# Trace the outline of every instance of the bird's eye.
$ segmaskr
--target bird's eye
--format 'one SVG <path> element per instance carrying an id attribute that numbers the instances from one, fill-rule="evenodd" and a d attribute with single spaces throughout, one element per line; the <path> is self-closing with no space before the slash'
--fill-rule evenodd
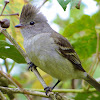
<path id="1" fill-rule="evenodd" d="M 34 25 L 36 23 L 32 21 L 31 20 L 30 25 Z"/>

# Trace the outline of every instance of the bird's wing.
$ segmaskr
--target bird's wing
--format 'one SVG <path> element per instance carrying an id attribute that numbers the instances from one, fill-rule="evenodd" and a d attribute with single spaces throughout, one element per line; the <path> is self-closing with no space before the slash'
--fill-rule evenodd
<path id="1" fill-rule="evenodd" d="M 85 71 L 82 66 L 81 63 L 81 62 L 77 54 L 71 45 L 68 40 L 61 35 L 57 33 L 55 33 L 50 36 L 53 37 L 55 43 L 58 45 L 59 49 L 57 49 L 58 53 L 59 53 L 64 57 L 70 61 L 71 61 L 72 65 L 73 63 L 75 67 L 76 68 L 84 72 L 85 72 Z"/>

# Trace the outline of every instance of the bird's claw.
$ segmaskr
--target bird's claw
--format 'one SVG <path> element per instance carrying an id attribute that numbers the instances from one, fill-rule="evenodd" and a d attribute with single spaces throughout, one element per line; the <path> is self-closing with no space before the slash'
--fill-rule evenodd
<path id="1" fill-rule="evenodd" d="M 47 92 L 45 92 L 46 94 L 46 95 L 50 92 L 52 92 L 52 87 L 48 87 L 50 86 L 47 87 L 43 89 Z"/>
<path id="2" fill-rule="evenodd" d="M 31 62 L 27 63 L 29 64 L 28 70 L 31 70 L 32 71 L 33 66 L 36 70 L 36 67 L 38 66 L 34 65 L 35 64 Z"/>

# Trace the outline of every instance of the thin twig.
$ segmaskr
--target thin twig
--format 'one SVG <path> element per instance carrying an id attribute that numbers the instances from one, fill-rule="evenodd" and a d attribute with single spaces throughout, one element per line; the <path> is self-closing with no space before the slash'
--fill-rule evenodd
<path id="1" fill-rule="evenodd" d="M 24 57 L 27 63 L 29 63 L 30 61 L 26 53 L 24 52 L 24 50 L 20 47 L 13 37 L 4 29 L 2 27 L 0 33 L 4 34 L 6 38 L 8 38 L 8 40 L 10 41 L 22 55 Z M 33 68 L 33 72 L 34 72 L 34 74 L 37 76 L 38 79 L 41 83 L 44 88 L 47 87 L 46 83 L 44 82 L 43 78 L 41 76 L 37 70 L 38 70 Z M 60 98 L 64 98 L 58 94 L 55 95 L 54 93 L 51 92 L 49 93 L 49 97 L 54 100 L 58 100 L 58 99 L 54 99 L 55 98 L 55 96 L 59 98 L 60 97 Z M 22 88 L 18 88 L 25 93 L 27 92 L 22 89 Z M 64 100 L 64 99 L 61 99 Z M 9 78 L 9 77 L 8 77 Z M 66 100 L 66 99 L 65 100 Z"/>
<path id="2" fill-rule="evenodd" d="M 19 16 L 19 13 L 9 14 L 3 14 L 3 12 L 5 9 L 5 8 L 9 2 L 9 0 L 5 0 L 4 4 L 5 2 L 5 4 L 1 13 L 0 16 L 15 16 L 15 15 Z"/>
<path id="3" fill-rule="evenodd" d="M 2 92 L 6 92 L 10 93 L 8 92 L 13 93 L 19 93 L 31 95 L 37 96 L 46 97 L 48 98 L 49 97 L 44 94 L 46 93 L 41 92 L 33 91 L 35 90 L 31 91 L 33 90 L 28 90 L 24 89 L 26 92 L 25 93 L 21 90 L 18 88 L 14 88 L 2 87 L 0 85 L 0 89 Z"/>
<path id="4" fill-rule="evenodd" d="M 15 40 L 9 33 L 8 34 L 6 30 L 2 29 L 1 32 L 2 33 L 6 36 L 6 38 L 10 39 L 9 40 L 16 48 L 22 55 L 25 59 L 28 64 L 30 61 L 27 55 L 24 51 Z M 33 69 L 33 71 L 41 83 L 44 88 L 47 87 L 47 86 L 43 79 L 39 73 L 36 69 Z"/>
<path id="5" fill-rule="evenodd" d="M 47 86 L 43 79 L 39 73 L 38 70 L 33 68 L 33 70 L 32 70 L 37 77 L 44 88 L 48 87 Z"/>
<path id="6" fill-rule="evenodd" d="M 0 85 L 0 90 L 5 93 L 7 92 L 10 93 L 8 92 L 13 93 L 20 93 L 30 95 L 44 97 L 48 98 L 50 97 L 45 94 L 45 93 L 37 91 L 24 89 L 24 91 L 27 91 L 25 92 L 24 92 L 18 88 L 14 88 L 2 87 Z M 57 93 L 54 94 L 56 95 L 53 94 L 49 96 L 53 99 L 51 100 L 69 100 L 63 96 L 61 96 Z M 43 88 L 42 91 L 44 91 Z"/>
<path id="7" fill-rule="evenodd" d="M 1 91 L 0 89 L 0 100 L 8 100 L 6 98 Z"/>
<path id="8" fill-rule="evenodd" d="M 52 90 L 53 92 L 64 93 L 80 93 L 93 92 L 98 91 L 94 88 L 91 88 L 87 91 L 83 89 L 56 89 Z M 45 92 L 44 89 L 32 89 L 32 91 L 34 91 Z"/>
<path id="9" fill-rule="evenodd" d="M 10 82 L 15 86 L 21 90 L 25 93 L 27 91 L 24 91 L 21 85 L 22 84 L 20 84 L 12 77 L 4 72 L 3 73 L 0 69 L 0 74 L 4 77 L 10 81 L 8 82 Z M 31 99 L 27 94 L 27 98 L 30 98 L 27 100 L 31 100 Z"/>
<path id="10" fill-rule="evenodd" d="M 8 74 L 11 72 L 15 64 L 15 60 L 12 64 L 11 68 L 8 70 Z"/>
<path id="11" fill-rule="evenodd" d="M 3 33 L 4 32 L 4 34 L 6 37 L 7 38 L 12 42 L 10 43 L 14 43 L 13 44 L 20 52 L 25 58 L 26 59 L 28 59 L 25 61 L 29 62 L 29 60 L 26 54 L 25 53 L 14 39 L 14 38 L 11 37 L 6 31 L 7 30 L 3 30 L 0 26 L 0 34 L 1 32 Z M 21 86 L 20 88 L 19 85 L 18 85 L 14 82 L 15 81 L 10 78 L 12 77 L 8 78 L 10 77 L 6 77 L 8 76 L 6 75 L 0 71 L 0 74 L 7 78 L 10 82 L 11 80 L 11 84 L 12 82 L 15 86 L 19 87 L 20 90 L 23 90 Z M 9 1 L 5 0 L 5 1 L 5 5 L 1 13 L 1 15 L 2 15 L 5 8 L 8 2 L 9 4 Z M 29 100 L 31 100 L 30 96 L 26 95 L 28 99 Z M 11 15 L 15 15 L 16 14 L 9 14 Z M 27 91 L 22 91 L 25 93 Z M 16 15 L 19 15 L 18 12 Z M 6 16 L 5 14 L 4 16 Z M 8 15 L 7 14 L 7 16 L 8 16 Z M 2 32 L 2 31 L 3 31 L 3 32 Z"/>
<path id="12" fill-rule="evenodd" d="M 40 6 L 39 5 L 39 10 L 45 3 L 49 0 L 43 0 Z"/>
<path id="13" fill-rule="evenodd" d="M 81 0 L 79 0 L 78 4 L 76 6 L 77 9 L 80 9 Z"/>
<path id="14" fill-rule="evenodd" d="M 5 0 L 4 4 L 5 2 L 5 4 L 1 13 L 1 15 L 2 15 L 5 8 L 9 2 L 9 0 Z"/>
<path id="15" fill-rule="evenodd" d="M 7 31 L 1 28 L 1 33 L 5 35 L 7 39 L 8 37 L 9 40 L 16 48 L 22 55 L 25 59 L 28 64 L 30 61 L 28 57 L 24 51 L 23 50 L 14 39 L 11 35 L 10 36 L 8 32 L 7 34 Z M 43 79 L 40 75 L 38 71 L 35 69 L 33 71 L 34 73 L 37 77 L 41 83 L 44 88 L 47 87 L 47 86 Z M 53 98 L 57 95 L 54 94 L 53 95 L 51 91 L 49 94 L 50 98 L 54 99 Z M 61 97 L 60 94 L 59 97 Z M 25 90 L 24 93 L 26 92 Z"/>
<path id="16" fill-rule="evenodd" d="M 19 85 L 16 84 L 13 80 L 13 78 L 9 75 L 7 75 L 4 71 L 3 73 L 0 69 L 0 74 L 4 77 L 10 81 L 8 82 L 11 82 L 14 86 L 19 87 Z M 20 86 L 20 87 L 21 87 L 22 86 Z"/>
<path id="17" fill-rule="evenodd" d="M 9 70 L 8 63 L 6 59 L 5 58 L 4 62 L 6 69 L 7 73 Z"/>
<path id="18" fill-rule="evenodd" d="M 15 16 L 15 15 L 19 16 L 19 13 L 16 13 L 12 14 L 4 14 L 0 15 L 1 16 Z"/>
<path id="19" fill-rule="evenodd" d="M 58 92 L 58 93 L 86 93 L 87 92 L 87 93 L 96 92 L 97 90 L 95 88 L 91 88 L 87 91 L 83 89 L 54 89 L 53 92 Z M 44 89 L 32 89 L 32 90 L 29 90 L 29 89 L 24 89 L 26 91 L 25 94 L 34 95 L 34 96 L 39 96 L 39 95 L 43 97 L 47 97 L 48 98 L 48 96 L 47 95 L 45 95 L 45 93 L 42 92 L 45 92 Z M 13 92 L 13 93 L 25 93 L 21 90 L 19 88 L 8 88 L 8 87 L 2 87 L 2 86 L 0 86 L 0 90 L 4 92 Z M 40 94 L 38 95 L 38 94 Z"/>

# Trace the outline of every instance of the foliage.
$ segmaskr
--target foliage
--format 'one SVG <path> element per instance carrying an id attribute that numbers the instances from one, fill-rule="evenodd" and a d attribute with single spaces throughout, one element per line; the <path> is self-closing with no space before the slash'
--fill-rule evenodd
<path id="1" fill-rule="evenodd" d="M 78 93 L 74 99 L 77 100 L 99 100 L 100 98 L 100 93 L 98 92 L 95 92 L 91 93 Z"/>
<path id="2" fill-rule="evenodd" d="M 5 41 L 4 40 L 0 40 L 0 58 L 7 59 L 5 58 L 10 58 L 14 60 L 15 62 L 20 63 L 25 63 L 25 59 L 23 57 L 19 52 L 20 51 L 16 50 L 15 46 L 9 44 Z"/>
<path id="3" fill-rule="evenodd" d="M 67 5 L 70 3 L 71 4 L 71 8 L 76 7 L 78 10 L 80 7 L 80 0 L 57 0 L 63 9 L 66 10 Z"/>
<path id="4" fill-rule="evenodd" d="M 72 42 L 72 38 L 74 39 L 72 44 L 76 51 L 76 53 L 77 51 L 81 59 L 86 59 L 90 57 L 91 55 L 92 57 L 92 54 L 96 52 L 96 49 L 93 48 L 96 48 L 96 36 L 95 25 L 94 21 L 90 18 L 91 17 L 87 15 L 83 15 L 79 20 L 75 21 L 75 22 L 68 25 L 67 26 L 64 31 L 63 34 L 66 38 L 67 36 Z"/>

